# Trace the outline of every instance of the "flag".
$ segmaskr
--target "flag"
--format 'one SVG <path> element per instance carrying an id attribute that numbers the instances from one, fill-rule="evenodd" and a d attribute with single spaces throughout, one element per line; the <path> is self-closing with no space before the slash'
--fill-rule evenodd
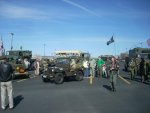
<path id="1" fill-rule="evenodd" d="M 114 42 L 113 35 L 109 41 L 107 41 L 107 45 L 108 45 Z"/>
<path id="2" fill-rule="evenodd" d="M 3 54 L 3 48 L 4 50 L 3 43 L 2 39 L 1 37 L 0 46 L 0 56 L 4 55 Z"/>
<path id="3" fill-rule="evenodd" d="M 147 41 L 148 46 L 150 46 L 150 37 Z"/>

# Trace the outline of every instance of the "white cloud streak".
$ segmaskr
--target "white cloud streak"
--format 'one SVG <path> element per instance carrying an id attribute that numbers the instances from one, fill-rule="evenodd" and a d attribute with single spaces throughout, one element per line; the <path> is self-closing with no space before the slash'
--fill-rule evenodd
<path id="1" fill-rule="evenodd" d="M 1 4 L 0 11 L 0 15 L 5 17 L 14 18 L 21 18 L 36 19 L 43 19 L 47 18 L 47 14 L 39 10 L 31 8 L 26 7 L 22 7 L 10 4 L 3 4 L 2 6 Z"/>
<path id="2" fill-rule="evenodd" d="M 44 20 L 46 19 L 51 21 L 53 22 L 60 23 L 64 22 L 61 20 L 64 20 L 72 18 L 77 18 L 82 17 L 82 15 L 73 13 L 68 10 L 64 8 L 59 7 L 55 6 L 57 7 L 49 7 L 48 10 L 46 10 L 39 8 L 38 9 L 33 6 L 32 7 L 27 6 L 27 7 L 19 5 L 6 2 L 1 2 L 0 0 L 0 17 L 3 17 L 13 19 L 28 19 L 39 20 L 43 19 Z"/>
<path id="3" fill-rule="evenodd" d="M 85 7 L 81 5 L 79 5 L 79 4 L 69 0 L 61 0 L 64 2 L 76 7 L 86 12 L 95 16 L 99 17 L 99 15 L 98 15 L 94 12 Z"/>

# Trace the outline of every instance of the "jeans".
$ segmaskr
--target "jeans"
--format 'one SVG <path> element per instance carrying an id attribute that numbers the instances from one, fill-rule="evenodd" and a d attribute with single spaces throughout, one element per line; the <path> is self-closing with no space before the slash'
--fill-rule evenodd
<path id="1" fill-rule="evenodd" d="M 89 75 L 89 68 L 84 68 L 84 77 L 88 77 Z"/>
<path id="2" fill-rule="evenodd" d="M 110 74 L 110 80 L 112 87 L 112 89 L 116 89 L 117 78 L 118 74 L 117 71 L 112 71 Z"/>
<path id="3" fill-rule="evenodd" d="M 34 72 L 35 72 L 35 75 L 39 75 L 39 68 L 36 68 Z"/>
<path id="4" fill-rule="evenodd" d="M 95 67 L 91 67 L 90 70 L 90 76 L 91 74 L 94 78 L 95 76 Z"/>
<path id="5" fill-rule="evenodd" d="M 103 77 L 107 77 L 105 78 L 109 77 L 107 76 L 107 72 L 108 71 L 104 70 L 102 72 Z"/>
<path id="6" fill-rule="evenodd" d="M 6 104 L 6 98 L 8 94 L 9 108 L 13 108 L 14 107 L 13 100 L 13 92 L 12 81 L 8 81 L 10 82 L 1 82 L 1 106 L 4 110 L 7 105 Z"/>

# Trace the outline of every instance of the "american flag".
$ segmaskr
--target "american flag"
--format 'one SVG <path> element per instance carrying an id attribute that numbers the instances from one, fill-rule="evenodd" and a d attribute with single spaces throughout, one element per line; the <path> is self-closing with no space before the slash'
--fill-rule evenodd
<path id="1" fill-rule="evenodd" d="M 148 46 L 150 46 L 150 37 L 147 41 Z"/>

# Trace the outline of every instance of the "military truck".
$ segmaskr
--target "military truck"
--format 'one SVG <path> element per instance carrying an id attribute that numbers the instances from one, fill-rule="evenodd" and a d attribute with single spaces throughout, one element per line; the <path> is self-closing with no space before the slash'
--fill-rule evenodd
<path id="1" fill-rule="evenodd" d="M 42 77 L 43 82 L 46 82 L 50 80 L 56 82 L 54 83 L 59 84 L 63 83 L 65 78 L 71 77 L 75 78 L 75 80 L 79 81 L 83 80 L 83 69 L 82 62 L 83 60 L 79 57 L 60 57 L 55 59 L 55 63 L 52 64 L 54 65 L 49 65 L 45 71 L 43 72 Z M 74 69 L 72 69 L 70 64 L 71 64 L 72 59 L 74 59 L 76 62 L 76 68 Z"/>
<path id="2" fill-rule="evenodd" d="M 29 77 L 29 72 L 30 66 L 29 64 L 28 69 L 26 66 L 24 62 L 24 59 L 26 59 L 30 62 L 32 55 L 32 51 L 26 50 L 11 50 L 6 52 L 6 56 L 8 60 L 12 65 L 14 70 L 13 77 L 14 78 L 17 76 L 24 76 Z"/>
<path id="3" fill-rule="evenodd" d="M 138 47 L 136 48 L 132 48 L 134 49 L 129 50 L 129 57 L 126 57 L 125 60 L 125 70 L 127 70 L 128 72 L 129 65 L 128 65 L 131 59 L 134 58 L 138 58 L 140 60 L 140 58 L 144 58 L 145 60 L 148 64 L 145 65 L 149 65 L 146 67 L 150 67 L 149 64 L 150 66 L 149 61 L 150 63 L 150 48 L 142 48 Z M 137 62 L 139 64 L 140 61 Z"/>
<path id="4" fill-rule="evenodd" d="M 145 58 L 143 57 L 148 57 L 146 58 L 150 59 L 150 48 L 142 48 L 139 47 L 129 50 L 129 57 L 131 58 L 135 58 L 139 56 Z"/>
<path id="5" fill-rule="evenodd" d="M 63 51 L 55 51 L 55 56 L 58 57 L 78 57 L 89 60 L 90 58 L 90 54 L 87 52 L 85 52 L 77 50 L 65 50 Z"/>

